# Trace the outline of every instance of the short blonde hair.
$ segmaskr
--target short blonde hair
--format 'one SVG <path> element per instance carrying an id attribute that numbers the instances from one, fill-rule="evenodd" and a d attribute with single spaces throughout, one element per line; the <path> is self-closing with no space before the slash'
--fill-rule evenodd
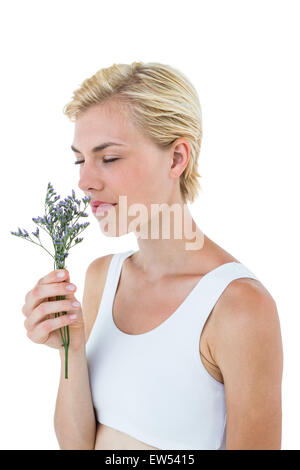
<path id="1" fill-rule="evenodd" d="M 114 64 L 107 68 L 100 69 L 92 76 L 84 80 L 80 87 L 73 92 L 73 96 L 70 102 L 64 106 L 63 113 L 68 116 L 70 120 L 74 122 L 78 116 L 94 104 L 103 103 L 108 100 L 114 98 L 128 106 L 135 125 L 161 149 L 165 149 L 172 145 L 177 138 L 185 137 L 190 146 L 190 156 L 188 164 L 180 177 L 180 189 L 184 204 L 188 201 L 193 202 L 202 188 L 198 179 L 202 177 L 198 172 L 198 160 L 202 138 L 202 115 L 200 103 L 196 89 L 185 75 L 174 67 L 156 62 L 145 63 L 141 62 L 134 62 L 130 64 Z"/>

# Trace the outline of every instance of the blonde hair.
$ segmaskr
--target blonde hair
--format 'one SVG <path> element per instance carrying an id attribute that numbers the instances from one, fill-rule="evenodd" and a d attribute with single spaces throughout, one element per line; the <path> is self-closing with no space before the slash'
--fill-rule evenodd
<path id="1" fill-rule="evenodd" d="M 165 149 L 172 145 L 176 139 L 184 137 L 190 145 L 190 157 L 187 165 L 180 177 L 180 189 L 184 204 L 188 201 L 193 202 L 202 188 L 198 179 L 202 177 L 198 172 L 198 160 L 202 138 L 202 118 L 201 107 L 196 89 L 182 72 L 168 65 L 153 62 L 147 63 L 137 62 L 130 64 L 114 64 L 107 68 L 100 69 L 92 76 L 84 80 L 80 87 L 73 92 L 72 100 L 64 106 L 63 113 L 68 116 L 70 120 L 74 122 L 78 116 L 94 104 L 98 104 L 114 98 L 123 103 L 129 108 L 134 124 L 160 148 Z"/>

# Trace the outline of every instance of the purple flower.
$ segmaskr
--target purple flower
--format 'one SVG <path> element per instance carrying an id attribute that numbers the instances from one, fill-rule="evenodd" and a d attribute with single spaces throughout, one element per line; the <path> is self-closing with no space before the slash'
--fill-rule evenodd
<path id="1" fill-rule="evenodd" d="M 72 196 L 69 196 L 55 205 L 55 202 L 59 200 L 60 196 L 56 194 L 50 182 L 48 182 L 45 204 L 46 212 L 43 217 L 32 218 L 32 221 L 38 225 L 35 232 L 30 232 L 40 243 L 39 226 L 51 237 L 54 249 L 54 254 L 51 254 L 42 244 L 33 240 L 25 229 L 22 231 L 18 226 L 18 232 L 10 232 L 11 234 L 27 240 L 43 248 L 54 260 L 54 269 L 61 269 L 65 268 L 65 260 L 69 255 L 69 249 L 79 243 L 84 239 L 77 236 L 90 224 L 87 222 L 82 224 L 76 223 L 80 217 L 88 217 L 88 214 L 83 211 L 78 211 L 77 205 L 81 204 L 80 200 L 76 199 L 74 190 L 72 188 Z M 60 329 L 61 336 L 65 350 L 65 377 L 68 377 L 67 372 L 69 340 L 69 326 Z M 84 197 L 82 200 L 85 210 L 90 201 L 91 197 Z M 66 296 L 59 296 L 58 300 L 63 300 Z"/>

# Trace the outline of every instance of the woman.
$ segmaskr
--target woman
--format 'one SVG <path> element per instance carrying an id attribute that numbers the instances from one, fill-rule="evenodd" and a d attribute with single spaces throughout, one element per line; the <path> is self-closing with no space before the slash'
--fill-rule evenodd
<path id="1" fill-rule="evenodd" d="M 133 231 L 140 249 L 97 258 L 89 265 L 86 274 L 82 308 L 73 306 L 76 288 L 72 292 L 66 290 L 70 282 L 68 270 L 50 272 L 27 294 L 23 312 L 26 316 L 25 325 L 30 340 L 60 349 L 62 369 L 55 411 L 55 430 L 61 449 L 281 449 L 281 403 L 282 349 L 279 319 L 275 301 L 266 289 L 248 268 L 202 233 L 194 221 L 186 203 L 193 202 L 200 188 L 197 167 L 202 135 L 201 107 L 195 88 L 181 72 L 164 64 L 135 62 L 130 65 L 120 63 L 101 70 L 83 82 L 63 111 L 76 124 L 72 149 L 80 168 L 79 188 L 91 198 L 94 213 L 104 234 L 117 237 Z M 59 336 L 59 327 L 70 324 L 69 379 L 64 379 L 64 353 Z M 68 311 L 70 315 L 53 318 L 56 311 Z M 66 295 L 66 300 L 54 301 L 56 295 Z M 174 208 L 172 224 L 169 210 Z"/>

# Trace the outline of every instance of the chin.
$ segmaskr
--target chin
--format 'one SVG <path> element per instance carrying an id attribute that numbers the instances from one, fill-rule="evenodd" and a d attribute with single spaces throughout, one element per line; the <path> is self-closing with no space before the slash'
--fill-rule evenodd
<path id="1" fill-rule="evenodd" d="M 112 227 L 108 227 L 107 223 L 103 224 L 102 225 L 100 221 L 100 227 L 101 231 L 106 237 L 113 238 L 118 238 L 131 232 L 128 231 L 125 231 L 121 232 L 117 229 Z"/>

